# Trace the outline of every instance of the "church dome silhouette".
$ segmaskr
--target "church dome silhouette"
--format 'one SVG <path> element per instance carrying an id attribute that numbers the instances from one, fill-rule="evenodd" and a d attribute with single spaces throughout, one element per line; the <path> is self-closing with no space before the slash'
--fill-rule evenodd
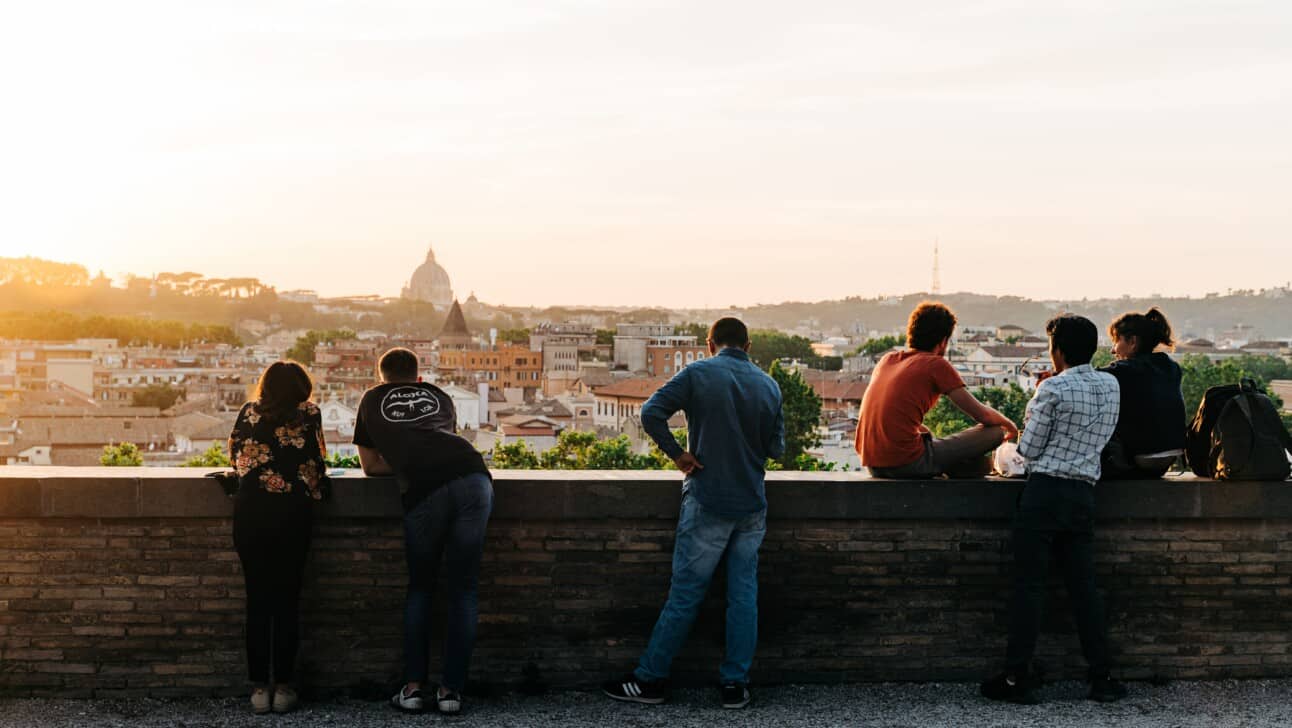
<path id="1" fill-rule="evenodd" d="M 428 250 L 426 260 L 414 272 L 401 295 L 405 298 L 428 302 L 438 307 L 446 308 L 452 305 L 454 297 L 448 272 L 436 261 L 434 252 L 432 248 Z"/>

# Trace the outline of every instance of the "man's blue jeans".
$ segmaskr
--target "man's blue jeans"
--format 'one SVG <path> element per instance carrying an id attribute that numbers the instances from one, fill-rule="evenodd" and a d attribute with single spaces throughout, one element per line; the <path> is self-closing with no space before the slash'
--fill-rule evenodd
<path id="1" fill-rule="evenodd" d="M 404 621 L 405 679 L 409 682 L 425 682 L 428 672 L 430 625 L 432 595 L 442 557 L 447 569 L 447 624 L 444 634 L 442 666 L 444 688 L 460 692 L 464 688 L 476 634 L 478 611 L 478 577 L 487 523 L 492 510 L 493 490 L 489 476 L 474 474 L 449 482 L 433 492 L 404 517 L 404 523 L 409 580 Z"/>
<path id="2" fill-rule="evenodd" d="M 634 674 L 640 679 L 651 681 L 667 678 L 674 658 L 688 635 L 721 557 L 727 555 L 727 598 L 725 658 L 720 669 L 722 682 L 747 683 L 757 641 L 757 575 L 758 553 L 766 532 L 766 510 L 733 519 L 708 512 L 689 494 L 683 497 L 676 536 L 669 596 Z"/>

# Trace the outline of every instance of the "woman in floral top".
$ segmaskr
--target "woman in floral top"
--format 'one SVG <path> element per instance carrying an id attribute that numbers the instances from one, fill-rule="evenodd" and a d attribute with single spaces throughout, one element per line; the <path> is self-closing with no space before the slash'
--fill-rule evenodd
<path id="1" fill-rule="evenodd" d="M 230 454 L 240 480 L 235 509 L 233 535 L 245 578 L 247 606 L 246 644 L 250 679 L 253 683 L 252 706 L 256 713 L 289 712 L 298 701 L 290 686 L 299 639 L 299 601 L 304 567 L 309 548 L 313 518 L 313 503 L 321 499 L 326 483 L 321 417 L 318 407 L 309 400 L 313 385 L 307 372 L 298 362 L 280 361 L 269 366 L 261 376 L 255 399 L 242 406 L 230 437 Z M 269 689 L 271 668 L 274 688 L 272 697 Z"/>

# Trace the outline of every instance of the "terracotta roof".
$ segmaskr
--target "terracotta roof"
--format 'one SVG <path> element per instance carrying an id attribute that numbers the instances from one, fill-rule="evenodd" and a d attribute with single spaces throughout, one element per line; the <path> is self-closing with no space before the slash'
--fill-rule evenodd
<path id="1" fill-rule="evenodd" d="M 608 369 L 589 369 L 582 372 L 578 378 L 586 387 L 593 388 L 602 387 L 613 383 L 615 379 Z"/>
<path id="2" fill-rule="evenodd" d="M 160 417 L 160 410 L 155 407 L 136 407 L 110 404 L 100 407 L 71 404 L 65 405 L 40 404 L 23 406 L 15 410 L 19 418 L 46 417 L 68 417 L 83 418 L 106 417 Z"/>
<path id="3" fill-rule="evenodd" d="M 866 381 L 823 381 L 813 380 L 809 381 L 814 391 L 826 402 L 844 401 L 848 402 L 853 401 L 860 402 L 868 386 Z"/>
<path id="4" fill-rule="evenodd" d="M 203 413 L 189 413 L 178 417 L 170 418 L 172 432 L 184 435 L 191 439 L 199 440 L 214 439 L 224 439 L 228 437 L 233 428 L 236 414 L 231 414 L 225 417 L 220 417 Z"/>
<path id="5" fill-rule="evenodd" d="M 20 421 L 21 434 L 17 440 L 25 447 L 46 444 L 56 446 L 99 446 L 114 442 L 132 442 L 143 445 L 150 442 L 167 443 L 170 433 L 170 422 L 162 418 L 127 418 L 98 417 L 82 419 L 62 418 L 35 419 L 29 418 Z"/>
<path id="6" fill-rule="evenodd" d="M 70 387 L 63 386 L 56 390 L 27 390 L 20 393 L 21 407 L 44 405 L 69 406 L 73 405 L 92 408 L 96 408 L 100 405 L 92 398 Z"/>
<path id="7" fill-rule="evenodd" d="M 501 421 L 501 430 L 505 436 L 527 436 L 531 437 L 540 436 L 555 436 L 561 429 L 559 425 L 545 418 L 539 417 L 529 417 L 518 415 Z"/>
<path id="8" fill-rule="evenodd" d="M 526 415 L 514 415 L 506 417 L 500 418 L 499 423 L 507 427 L 528 429 L 545 427 L 560 428 L 561 424 L 553 420 L 546 417 Z"/>
<path id="9" fill-rule="evenodd" d="M 663 378 L 633 378 L 629 379 L 622 379 L 616 382 L 593 390 L 595 395 L 599 397 L 611 397 L 646 400 L 669 380 Z"/>
<path id="10" fill-rule="evenodd" d="M 541 416 L 553 418 L 569 418 L 573 416 L 572 412 L 563 404 L 556 400 L 547 400 L 528 404 L 521 404 L 499 410 L 497 414 L 501 417 L 518 415 L 533 416 Z"/>

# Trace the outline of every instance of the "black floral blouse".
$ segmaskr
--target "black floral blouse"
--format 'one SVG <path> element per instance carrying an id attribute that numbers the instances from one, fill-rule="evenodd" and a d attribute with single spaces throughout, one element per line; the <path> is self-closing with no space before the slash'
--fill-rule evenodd
<path id="1" fill-rule="evenodd" d="M 275 425 L 261 416 L 256 401 L 245 403 L 239 414 L 230 437 L 233 463 L 242 484 L 256 483 L 268 493 L 283 493 L 302 492 L 314 500 L 322 500 L 326 468 L 320 409 L 313 402 L 303 402 L 298 409 L 298 416 L 286 422 Z"/>

